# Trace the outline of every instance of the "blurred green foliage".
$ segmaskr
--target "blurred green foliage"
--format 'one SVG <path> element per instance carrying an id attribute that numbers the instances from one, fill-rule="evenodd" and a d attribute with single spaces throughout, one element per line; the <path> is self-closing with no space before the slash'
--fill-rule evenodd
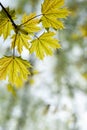
<path id="1" fill-rule="evenodd" d="M 40 0 L 18 0 L 17 3 L 17 11 L 20 13 L 24 13 L 24 11 L 28 11 L 26 12 L 31 11 L 33 12 L 37 10 L 37 5 L 38 5 Z"/>

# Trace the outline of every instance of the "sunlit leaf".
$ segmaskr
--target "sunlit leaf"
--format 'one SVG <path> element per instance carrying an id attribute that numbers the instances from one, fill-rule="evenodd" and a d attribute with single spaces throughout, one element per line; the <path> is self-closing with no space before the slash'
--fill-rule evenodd
<path id="1" fill-rule="evenodd" d="M 46 56 L 44 55 L 52 55 L 53 53 L 53 49 L 60 48 L 60 44 L 59 44 L 57 39 L 51 37 L 55 35 L 55 33 L 53 32 L 46 32 L 48 33 L 43 33 L 40 37 L 32 41 L 31 48 L 30 49 L 30 53 L 31 53 L 35 52 L 37 57 L 41 59 L 42 59 Z"/>
<path id="2" fill-rule="evenodd" d="M 10 20 L 4 10 L 2 9 L 0 12 L 0 35 L 4 34 L 3 35 L 4 39 L 5 39 L 9 36 L 11 31 L 13 28 L 12 24 Z M 9 10 L 9 8 L 6 8 L 6 9 L 10 15 L 12 19 L 15 19 L 15 11 L 13 10 Z"/>
<path id="3" fill-rule="evenodd" d="M 24 15 L 22 21 L 23 25 L 22 23 L 21 29 L 22 28 L 28 32 L 29 33 L 34 33 L 39 31 L 40 30 L 40 26 L 39 28 L 38 25 L 39 19 L 35 18 L 36 17 L 36 13 L 31 13 L 29 16 L 25 14 Z"/>
<path id="4" fill-rule="evenodd" d="M 43 16 L 41 18 L 43 26 L 46 28 L 52 27 L 56 29 L 60 29 L 64 28 L 64 26 L 61 20 L 58 19 L 62 18 L 66 18 L 68 16 L 69 12 L 66 8 L 61 8 L 64 4 L 64 0 L 44 0 L 43 4 L 42 5 L 42 9 L 41 9 Z"/>
<path id="5" fill-rule="evenodd" d="M 13 57 L 9 56 L 7 57 L 8 56 L 1 58 L 0 61 L 0 80 L 5 80 L 8 76 L 8 81 L 13 85 L 17 86 L 18 87 L 23 85 L 24 81 L 26 81 L 28 78 L 28 76 L 30 73 L 28 69 L 29 68 L 31 67 L 30 63 L 28 61 L 24 60 L 19 57 Z"/>
<path id="6" fill-rule="evenodd" d="M 19 34 L 14 34 L 12 37 L 12 44 L 11 48 L 13 48 L 17 47 L 18 52 L 21 53 L 22 53 L 23 47 L 23 46 L 27 49 L 29 49 L 30 45 L 29 42 L 30 36 L 28 35 L 26 35 L 22 33 L 17 33 Z"/>

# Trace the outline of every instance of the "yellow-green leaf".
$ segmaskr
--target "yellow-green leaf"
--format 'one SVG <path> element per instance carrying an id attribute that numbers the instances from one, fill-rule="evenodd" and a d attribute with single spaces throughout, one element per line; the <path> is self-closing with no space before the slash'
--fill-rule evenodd
<path id="1" fill-rule="evenodd" d="M 17 47 L 18 52 L 21 53 L 22 53 L 23 47 L 23 46 L 27 49 L 29 49 L 30 45 L 29 43 L 30 37 L 29 35 L 26 35 L 22 33 L 17 33 L 19 34 L 14 34 L 12 37 L 13 41 L 12 39 L 12 44 L 11 48 L 13 48 Z"/>
<path id="2" fill-rule="evenodd" d="M 0 35 L 4 34 L 3 35 L 4 39 L 5 39 L 9 36 L 11 31 L 13 28 L 12 24 L 6 13 L 5 13 L 3 9 L 0 11 Z M 15 14 L 14 10 L 9 10 L 9 8 L 6 8 L 6 9 L 10 15 L 13 20 L 15 18 Z"/>
<path id="3" fill-rule="evenodd" d="M 21 28 L 22 28 L 28 32 L 29 33 L 34 33 L 39 31 L 40 30 L 40 26 L 39 28 L 38 25 L 39 19 L 35 18 L 36 16 L 36 14 L 35 13 L 31 13 L 28 17 L 26 14 L 24 15 L 22 20 L 22 24 Z"/>
<path id="4" fill-rule="evenodd" d="M 53 53 L 53 49 L 60 48 L 60 44 L 59 44 L 57 39 L 53 38 L 52 36 L 56 35 L 55 34 L 54 32 L 46 32 L 48 33 L 43 33 L 40 37 L 32 41 L 31 45 L 30 52 L 31 53 L 35 52 L 37 57 L 41 59 L 42 59 L 46 56 L 44 55 L 52 55 Z"/>
<path id="5" fill-rule="evenodd" d="M 30 73 L 28 69 L 29 68 L 31 67 L 30 63 L 28 61 L 24 60 L 19 57 L 14 57 L 10 56 L 6 57 L 8 56 L 1 58 L 0 61 L 0 80 L 5 80 L 7 77 L 10 84 L 11 83 L 13 85 L 17 86 L 18 87 L 23 85 L 24 81 L 26 81 L 28 79 L 28 75 L 30 75 Z"/>
<path id="6" fill-rule="evenodd" d="M 64 0 L 45 0 L 43 4 L 42 5 L 41 11 L 43 16 L 41 17 L 42 23 L 45 28 L 53 27 L 55 29 L 60 29 L 64 28 L 64 26 L 61 20 L 58 19 L 62 18 L 66 18 L 69 14 L 69 11 L 65 8 L 61 8 L 64 4 Z"/>

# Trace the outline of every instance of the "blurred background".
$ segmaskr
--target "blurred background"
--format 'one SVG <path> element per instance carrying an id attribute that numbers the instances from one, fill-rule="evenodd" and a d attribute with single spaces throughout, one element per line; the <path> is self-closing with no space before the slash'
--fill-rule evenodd
<path id="1" fill-rule="evenodd" d="M 0 81 L 0 130 L 87 130 L 87 0 L 65 0 L 65 3 L 71 12 L 70 16 L 64 20 L 65 26 L 65 30 L 58 30 L 57 37 L 60 41 L 62 48 L 56 51 L 52 57 L 47 57 L 42 61 L 38 60 L 34 55 L 29 55 L 26 50 L 22 55 L 22 57 L 30 61 L 34 67 L 31 71 L 32 74 L 29 79 L 22 88 L 16 89 L 9 85 L 7 87 L 7 81 Z M 37 14 L 40 14 L 41 4 L 44 0 L 0 0 L 5 7 L 9 6 L 10 8 L 14 8 L 17 14 L 17 16 L 20 20 L 22 14 L 26 12 L 28 14 L 31 12 L 37 12 Z M 9 36 L 4 42 L 2 35 L 0 38 L 0 57 L 10 54 L 9 44 L 10 38 Z"/>

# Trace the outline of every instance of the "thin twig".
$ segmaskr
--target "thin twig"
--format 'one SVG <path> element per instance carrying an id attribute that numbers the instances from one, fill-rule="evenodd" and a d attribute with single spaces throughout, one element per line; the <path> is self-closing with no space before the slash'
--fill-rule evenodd
<path id="1" fill-rule="evenodd" d="M 13 20 L 11 16 L 2 4 L 0 1 L 0 5 L 10 20 L 15 29 L 17 28 L 17 26 Z"/>
<path id="2" fill-rule="evenodd" d="M 13 59 L 15 56 L 15 44 L 17 36 L 18 33 L 16 31 L 16 33 L 13 45 Z"/>

